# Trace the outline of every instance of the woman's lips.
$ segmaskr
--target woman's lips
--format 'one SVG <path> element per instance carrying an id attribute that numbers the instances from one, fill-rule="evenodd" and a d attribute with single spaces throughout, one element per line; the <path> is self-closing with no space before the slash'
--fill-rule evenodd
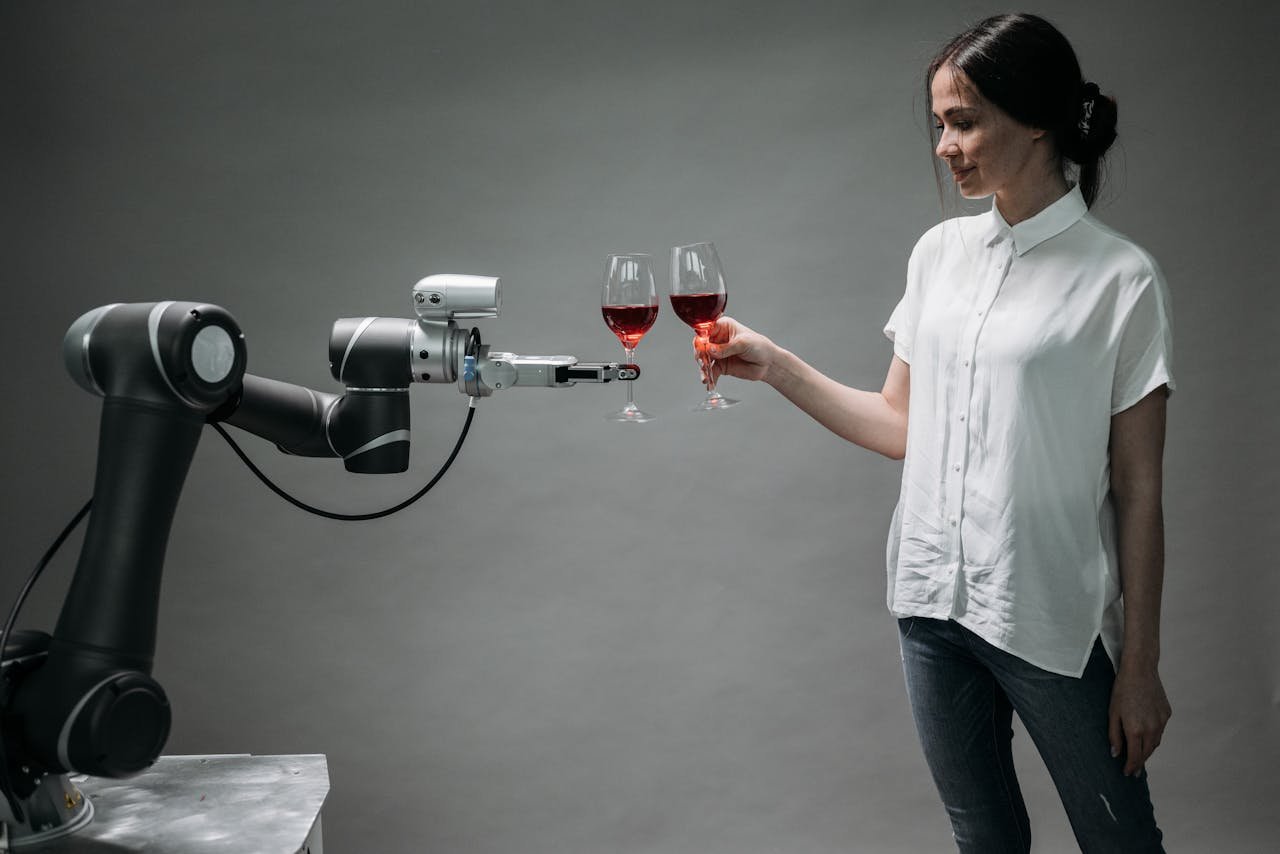
<path id="1" fill-rule="evenodd" d="M 953 177 L 956 182 L 960 182 L 972 172 L 977 167 L 970 167 L 962 169 L 953 169 L 952 171 Z"/>

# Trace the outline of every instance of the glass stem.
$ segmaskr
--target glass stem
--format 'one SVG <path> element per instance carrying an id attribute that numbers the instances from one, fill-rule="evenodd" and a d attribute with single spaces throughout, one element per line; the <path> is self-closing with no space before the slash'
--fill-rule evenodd
<path id="1" fill-rule="evenodd" d="M 628 379 L 627 384 L 627 409 L 635 408 L 633 392 L 633 381 Z M 634 348 L 627 348 L 624 344 L 624 352 L 627 364 L 634 364 Z"/>
<path id="2" fill-rule="evenodd" d="M 709 344 L 709 336 L 708 331 L 699 329 L 698 331 L 699 345 L 699 358 L 706 379 L 705 384 L 709 397 L 715 394 L 716 381 L 712 369 L 714 362 L 707 353 L 706 349 Z"/>

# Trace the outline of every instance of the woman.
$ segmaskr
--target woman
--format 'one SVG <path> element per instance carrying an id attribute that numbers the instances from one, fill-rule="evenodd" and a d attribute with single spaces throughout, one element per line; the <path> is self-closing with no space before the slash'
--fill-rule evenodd
<path id="1" fill-rule="evenodd" d="M 1052 775 L 1082 851 L 1132 853 L 1162 850 L 1143 765 L 1159 743 L 1171 711 L 1157 671 L 1163 551 L 1161 467 L 1167 394 L 1173 387 L 1167 290 L 1157 266 L 1141 248 L 1097 222 L 1087 211 L 1097 195 L 1102 157 L 1115 138 L 1116 104 L 1083 79 L 1072 47 L 1050 23 L 1031 15 L 1002 15 L 984 21 L 947 43 L 927 70 L 929 108 L 937 133 L 936 153 L 964 198 L 994 197 L 990 213 L 945 221 L 922 236 L 909 260 L 906 291 L 885 327 L 895 352 L 881 391 L 858 391 L 833 381 L 773 342 L 730 318 L 720 320 L 707 347 L 715 373 L 766 382 L 838 436 L 904 462 L 901 492 L 888 543 L 889 609 L 898 617 L 906 685 L 919 736 L 961 852 L 1029 852 L 1031 831 L 1011 761 L 1012 715 L 1016 710 Z"/>

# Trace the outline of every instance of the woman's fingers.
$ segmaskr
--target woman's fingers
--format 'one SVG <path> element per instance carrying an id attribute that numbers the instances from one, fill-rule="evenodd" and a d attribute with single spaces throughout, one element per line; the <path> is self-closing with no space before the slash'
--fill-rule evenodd
<path id="1" fill-rule="evenodd" d="M 708 336 L 707 355 L 716 360 L 742 354 L 751 348 L 759 336 L 751 330 L 730 317 L 722 316 L 711 329 Z"/>
<path id="2" fill-rule="evenodd" d="M 1138 774 L 1162 740 L 1162 736 L 1171 714 L 1171 708 L 1158 675 L 1154 670 L 1144 671 L 1128 670 L 1122 667 L 1116 678 L 1109 715 L 1109 737 L 1114 755 L 1123 741 L 1124 764 L 1123 772 L 1126 776 Z"/>
<path id="3" fill-rule="evenodd" d="M 714 359 L 722 359 L 742 354 L 750 348 L 750 342 L 741 336 L 721 344 L 710 343 L 707 347 L 707 355 Z"/>
<path id="4" fill-rule="evenodd" d="M 708 337 L 711 342 L 719 344 L 729 341 L 742 331 L 750 331 L 730 317 L 722 315 L 709 330 Z"/>
<path id="5" fill-rule="evenodd" d="M 711 361 L 710 372 L 713 377 L 730 376 L 752 380 L 762 380 L 767 372 L 771 345 L 768 340 L 730 317 L 721 317 L 711 329 L 706 340 L 695 338 L 693 347 L 701 359 Z M 704 375 L 708 372 L 704 365 Z"/>

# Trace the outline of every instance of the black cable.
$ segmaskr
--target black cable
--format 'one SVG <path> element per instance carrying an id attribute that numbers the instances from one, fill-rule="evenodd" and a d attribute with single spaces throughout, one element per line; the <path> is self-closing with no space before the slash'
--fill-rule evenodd
<path id="1" fill-rule="evenodd" d="M 45 568 L 65 541 L 88 513 L 92 505 L 91 497 L 65 527 L 38 562 L 28 577 L 10 611 L 7 619 L 0 633 L 0 659 L 1 661 L 20 611 L 27 597 Z M 5 752 L 3 735 L 0 733 L 0 786 L 16 820 L 22 822 L 25 818 L 9 777 L 7 756 Z M 5 709 L 0 709 L 0 720 L 2 720 Z M 8 698 L 6 690 L 5 703 L 6 707 Z"/>
<path id="2" fill-rule="evenodd" d="M 432 489 L 448 470 L 457 456 L 469 431 L 475 412 L 474 401 L 469 410 L 460 434 L 454 447 L 448 458 L 433 478 L 418 492 L 396 505 L 379 511 L 360 514 L 347 514 L 330 511 L 310 505 L 290 495 L 268 478 L 251 460 L 224 428 L 216 422 L 211 425 L 222 436 L 255 476 L 280 497 L 302 510 L 329 519 L 344 521 L 367 521 L 391 515 L 410 506 Z"/>

